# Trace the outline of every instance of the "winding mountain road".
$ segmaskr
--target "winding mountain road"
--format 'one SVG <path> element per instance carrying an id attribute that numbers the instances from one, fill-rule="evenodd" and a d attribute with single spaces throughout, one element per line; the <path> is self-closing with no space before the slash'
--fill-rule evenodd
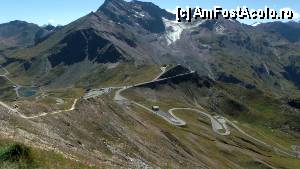
<path id="1" fill-rule="evenodd" d="M 216 117 L 213 117 L 213 116 L 209 114 L 204 112 L 197 109 L 189 108 L 173 108 L 169 110 L 169 112 L 172 116 L 178 118 L 176 119 L 180 119 L 172 112 L 180 110 L 188 110 L 196 112 L 209 118 L 211 121 L 213 131 L 218 134 L 224 136 L 230 135 L 230 131 L 226 124 L 226 122 L 223 117 L 222 119 L 220 116 Z M 220 132 L 220 130 L 224 130 L 226 132 Z"/>
<path id="2" fill-rule="evenodd" d="M 164 112 L 160 110 L 159 111 L 155 111 L 143 105 L 132 100 L 130 100 L 120 94 L 124 91 L 137 86 L 145 85 L 150 83 L 159 82 L 170 79 L 178 77 L 183 76 L 194 73 L 196 72 L 192 71 L 188 73 L 178 75 L 171 77 L 160 79 L 158 78 L 165 73 L 166 69 L 166 67 L 162 67 L 161 69 L 162 71 L 159 75 L 152 80 L 147 82 L 139 83 L 135 85 L 129 86 L 125 86 L 122 88 L 116 91 L 114 98 L 115 101 L 121 104 L 128 102 L 130 102 L 154 114 L 159 116 L 171 124 L 177 126 L 182 126 L 186 125 L 186 122 L 181 119 L 174 116 L 167 112 Z"/>
<path id="3" fill-rule="evenodd" d="M 17 97 L 20 97 L 19 90 L 23 87 L 36 87 L 34 86 L 24 86 L 17 83 L 9 78 L 8 75 L 10 74 L 8 70 L 0 65 L 0 68 L 6 72 L 2 75 L 0 75 L 0 77 L 2 77 L 6 79 L 8 80 L 6 81 L 8 81 L 14 85 L 15 86 L 13 86 L 16 93 Z"/>
<path id="4" fill-rule="evenodd" d="M 230 131 L 226 123 L 227 123 L 241 133 L 247 137 L 267 147 L 272 148 L 276 152 L 280 153 L 297 158 L 300 158 L 299 152 L 292 152 L 284 150 L 278 148 L 268 144 L 248 134 L 237 126 L 237 125 L 232 122 L 224 117 L 218 116 L 213 116 L 209 114 L 198 109 L 190 108 L 172 108 L 167 112 L 159 111 L 155 111 L 141 104 L 131 100 L 129 100 L 125 97 L 121 95 L 122 92 L 128 89 L 138 86 L 144 85 L 155 82 L 158 82 L 178 77 L 183 76 L 194 73 L 196 72 L 192 71 L 189 73 L 182 74 L 162 79 L 159 79 L 160 76 L 166 72 L 166 68 L 161 68 L 162 72 L 156 77 L 152 81 L 136 84 L 137 85 L 118 87 L 114 87 L 114 89 L 118 89 L 115 94 L 114 99 L 116 102 L 121 103 L 130 102 L 154 114 L 159 116 L 171 124 L 177 126 L 182 126 L 186 125 L 186 122 L 175 115 L 174 111 L 184 110 L 188 110 L 196 112 L 209 118 L 211 122 L 212 128 L 213 131 L 218 134 L 224 136 L 230 135 Z M 78 99 L 74 99 L 72 106 L 68 109 L 64 110 L 59 110 L 47 113 L 43 112 L 39 115 L 33 116 L 26 116 L 19 112 L 18 110 L 11 107 L 4 102 L 0 101 L 0 105 L 8 110 L 18 114 L 21 117 L 25 119 L 33 119 L 43 117 L 49 115 L 53 115 L 71 111 L 75 109 Z M 13 83 L 17 87 L 22 87 L 11 80 L 6 76 L 10 73 L 4 68 L 0 67 L 5 73 L 0 76 L 5 78 L 9 81 Z M 220 132 L 220 130 L 224 130 L 224 132 Z"/>
<path id="5" fill-rule="evenodd" d="M 26 116 L 19 112 L 17 109 L 13 108 L 7 104 L 1 101 L 0 100 L 0 105 L 5 108 L 12 112 L 17 113 L 21 118 L 28 119 L 33 119 L 49 115 L 52 115 L 57 114 L 74 110 L 76 106 L 78 99 L 74 99 L 74 101 L 71 107 L 71 108 L 64 110 L 59 110 L 47 113 L 45 112 L 40 113 L 39 115 L 33 116 Z M 15 82 L 8 77 L 6 76 L 10 74 L 8 70 L 0 65 L 0 67 L 5 73 L 1 75 L 0 76 L 0 77 L 4 77 L 6 79 L 14 85 L 14 89 L 16 93 L 17 97 L 20 97 L 19 93 L 19 89 L 26 86 L 24 86 L 20 85 Z M 30 86 L 33 87 L 35 86 Z"/>
<path id="6" fill-rule="evenodd" d="M 173 125 L 178 126 L 182 126 L 186 125 L 186 122 L 178 117 L 174 114 L 174 111 L 183 110 L 187 110 L 194 111 L 209 118 L 211 121 L 212 126 L 212 130 L 216 133 L 222 136 L 227 136 L 231 134 L 230 130 L 228 127 L 227 123 L 234 128 L 240 133 L 256 142 L 274 150 L 275 152 L 287 155 L 288 156 L 296 158 L 300 158 L 300 155 L 296 152 L 287 151 L 273 146 L 250 135 L 240 128 L 235 124 L 226 118 L 221 116 L 213 116 L 209 114 L 198 109 L 190 108 L 174 108 L 170 109 L 167 113 L 160 111 L 155 111 L 141 104 L 131 100 L 129 100 L 125 97 L 121 95 L 122 92 L 126 90 L 134 87 L 151 83 L 155 82 L 159 82 L 165 80 L 186 75 L 191 73 L 195 73 L 192 71 L 189 73 L 181 74 L 176 76 L 163 79 L 159 79 L 159 77 L 165 72 L 163 72 L 153 80 L 148 82 L 146 82 L 131 86 L 126 86 L 116 91 L 115 95 L 114 100 L 120 103 L 125 102 L 130 102 L 152 113 L 161 117 L 168 122 Z M 224 132 L 219 131 L 224 129 Z"/>
<path id="7" fill-rule="evenodd" d="M 1 66 L 0 68 L 6 72 L 2 75 L 0 75 L 0 77 L 2 77 L 6 79 L 8 81 L 14 85 L 15 86 L 13 86 L 16 93 L 17 97 L 20 97 L 19 92 L 19 90 L 21 87 L 22 86 L 16 83 L 12 80 L 10 78 L 9 79 L 7 75 L 9 75 L 9 72 L 5 68 Z"/>
<path id="8" fill-rule="evenodd" d="M 0 105 L 12 112 L 17 113 L 21 118 L 28 119 L 33 119 L 38 118 L 49 115 L 53 115 L 57 114 L 71 111 L 75 109 L 76 107 L 76 105 L 78 101 L 78 99 L 74 99 L 74 101 L 72 105 L 69 109 L 61 110 L 59 110 L 47 113 L 45 112 L 40 113 L 39 115 L 33 116 L 26 116 L 19 112 L 18 110 L 11 107 L 5 103 L 1 101 L 0 100 Z"/>
<path id="9" fill-rule="evenodd" d="M 9 73 L 6 68 L 5 68 L 0 65 L 0 67 L 3 71 L 4 70 L 5 73 L 1 75 L 0 76 L 1 77 L 3 77 L 9 74 Z"/>

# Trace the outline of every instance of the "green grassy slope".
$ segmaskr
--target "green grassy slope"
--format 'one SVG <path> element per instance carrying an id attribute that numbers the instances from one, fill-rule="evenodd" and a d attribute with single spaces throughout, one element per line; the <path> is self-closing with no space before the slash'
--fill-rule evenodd
<path id="1" fill-rule="evenodd" d="M 34 148 L 29 147 L 22 144 L 13 142 L 9 140 L 0 140 L 0 169 L 13 169 L 11 168 L 19 169 L 37 169 L 41 168 L 46 169 L 51 169 L 55 168 L 68 169 L 72 168 L 81 169 L 94 168 L 88 166 L 88 165 L 76 162 L 77 161 L 70 160 L 61 155 L 51 151 L 46 151 Z"/>
<path id="2" fill-rule="evenodd" d="M 162 111 L 167 111 L 171 108 L 178 107 L 196 107 L 196 102 L 206 108 L 206 111 L 214 115 L 220 114 L 237 123 L 237 125 L 249 134 L 271 145 L 287 151 L 291 151 L 291 146 L 299 143 L 300 139 L 298 131 L 298 127 L 299 112 L 291 109 L 285 103 L 280 100 L 256 90 L 250 90 L 237 85 L 232 85 L 216 84 L 213 88 L 209 89 L 195 87 L 195 85 L 189 82 L 183 82 L 177 85 L 172 84 L 166 85 L 158 85 L 155 89 L 143 88 L 134 88 L 126 91 L 122 94 L 131 100 L 134 100 L 150 108 L 154 105 L 159 105 Z M 223 138 L 219 136 L 215 138 L 215 134 L 212 134 L 210 121 L 204 117 L 202 117 L 191 111 L 176 111 L 176 115 L 183 119 L 187 122 L 187 127 L 180 128 L 172 126 L 162 119 L 140 108 L 136 107 L 136 112 L 141 114 L 144 118 L 176 137 L 181 144 L 185 145 L 189 150 L 204 153 L 209 158 L 213 158 L 216 164 L 223 166 L 237 168 L 232 162 L 243 168 L 268 168 L 267 164 L 277 168 L 294 168 L 298 165 L 300 165 L 300 161 L 297 159 L 280 155 L 266 147 L 260 145 L 246 136 L 232 128 L 231 129 L 231 135 Z"/>

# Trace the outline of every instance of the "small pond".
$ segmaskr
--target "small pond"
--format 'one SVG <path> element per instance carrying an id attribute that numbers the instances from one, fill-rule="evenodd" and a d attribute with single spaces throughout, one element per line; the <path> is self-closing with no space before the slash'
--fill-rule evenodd
<path id="1" fill-rule="evenodd" d="M 21 97 L 30 97 L 34 96 L 37 92 L 38 88 L 32 87 L 22 87 L 19 89 L 19 93 Z"/>

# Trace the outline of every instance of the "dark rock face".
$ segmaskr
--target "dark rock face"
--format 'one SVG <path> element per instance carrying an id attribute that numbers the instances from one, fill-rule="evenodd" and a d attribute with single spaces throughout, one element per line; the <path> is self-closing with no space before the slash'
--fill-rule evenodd
<path id="1" fill-rule="evenodd" d="M 262 79 L 262 76 L 269 74 L 268 73 L 266 68 L 262 65 L 257 65 L 259 66 L 252 65 L 251 67 L 258 76 L 258 77 Z M 274 76 L 275 75 L 274 72 L 270 70 L 269 72 L 271 76 Z"/>
<path id="2" fill-rule="evenodd" d="M 98 13 L 102 13 L 115 22 L 118 22 L 122 24 L 126 23 L 127 24 L 131 25 L 133 23 L 131 23 L 129 18 L 128 15 L 132 15 L 134 13 L 130 12 L 130 9 L 128 5 L 129 3 L 124 1 L 118 0 L 110 0 L 112 1 L 106 0 L 102 6 L 97 10 Z"/>
<path id="3" fill-rule="evenodd" d="M 30 69 L 32 65 L 31 62 L 25 62 L 23 65 L 24 69 L 26 70 Z"/>
<path id="4" fill-rule="evenodd" d="M 239 85 L 243 86 L 248 89 L 256 89 L 256 86 L 255 85 L 246 83 L 237 78 L 232 75 L 227 75 L 223 73 L 223 74 L 220 75 L 217 80 L 225 83 L 235 84 L 239 84 Z"/>
<path id="5" fill-rule="evenodd" d="M 56 29 L 56 27 L 50 24 L 47 25 L 43 27 L 43 28 L 49 31 L 52 31 Z"/>
<path id="6" fill-rule="evenodd" d="M 64 39 L 61 43 L 62 44 L 66 44 L 66 46 L 62 48 L 60 52 L 53 55 L 47 58 L 50 60 L 52 67 L 54 67 L 60 64 L 60 63 L 64 63 L 66 65 L 71 65 L 73 64 L 84 60 L 86 56 L 85 50 L 86 46 L 86 40 L 81 32 L 76 32 L 72 34 L 71 34 Z"/>
<path id="7" fill-rule="evenodd" d="M 4 67 L 12 63 L 16 62 L 21 63 L 22 61 L 23 60 L 12 58 L 4 57 L 5 61 L 5 62 L 0 65 Z"/>
<path id="8" fill-rule="evenodd" d="M 82 30 L 74 32 L 70 34 L 63 40 L 59 43 L 64 46 L 59 52 L 52 55 L 48 57 L 48 58 L 51 63 L 52 67 L 54 67 L 60 64 L 71 65 L 75 63 L 80 62 L 88 58 L 88 60 L 93 61 L 100 63 L 114 63 L 122 59 L 122 55 L 118 49 L 111 43 L 107 40 L 101 37 L 92 29 L 85 29 L 87 30 Z"/>
<path id="9" fill-rule="evenodd" d="M 292 107 L 298 109 L 300 109 L 300 100 L 291 100 L 287 102 L 289 103 L 288 104 Z"/>
<path id="10" fill-rule="evenodd" d="M 188 73 L 190 72 L 190 70 L 180 65 L 179 65 L 175 66 L 175 67 L 171 69 L 166 72 L 161 76 L 158 78 L 161 79 L 166 78 L 178 75 Z"/>
<path id="11" fill-rule="evenodd" d="M 165 27 L 163 21 L 162 22 L 162 17 L 172 20 L 173 19 L 175 19 L 174 15 L 160 8 L 152 3 L 148 2 L 133 1 L 134 4 L 137 4 L 141 6 L 142 11 L 144 11 L 148 13 L 151 17 L 151 18 L 144 20 L 146 19 L 141 19 L 139 20 L 139 24 L 141 25 L 147 30 L 154 33 L 160 33 L 165 31 Z"/>
<path id="12" fill-rule="evenodd" d="M 226 113 L 227 114 L 231 116 L 237 116 L 240 115 L 238 114 L 242 112 L 246 112 L 248 111 L 247 107 L 240 103 L 234 100 L 227 98 L 224 101 L 223 106 L 224 104 L 224 109 Z"/>
<path id="13" fill-rule="evenodd" d="M 300 89 L 300 68 L 297 66 L 293 64 L 289 65 L 284 67 L 285 72 L 282 72 L 282 75 L 288 80 L 294 83 L 295 86 L 299 88 L 297 89 Z"/>
<path id="14" fill-rule="evenodd" d="M 218 79 L 218 80 L 226 83 L 239 84 L 243 82 L 232 75 L 229 75 L 229 76 L 225 74 L 221 74 Z"/>
<path id="15" fill-rule="evenodd" d="M 214 83 L 210 78 L 206 77 L 201 77 L 195 72 L 191 72 L 193 73 L 189 73 L 182 75 L 176 76 L 172 78 L 163 79 L 158 81 L 152 82 L 151 82 L 137 86 L 134 87 L 145 87 L 154 89 L 161 85 L 170 84 L 175 84 L 177 85 L 183 83 L 192 83 L 196 85 L 197 87 L 201 88 L 203 87 L 210 88 L 212 87 Z"/>
<path id="16" fill-rule="evenodd" d="M 125 43 L 129 45 L 129 46 L 134 48 L 137 47 L 137 44 L 132 40 L 128 38 L 120 33 L 116 33 L 118 34 L 114 35 L 116 38 L 124 42 L 127 42 Z"/>
<path id="17" fill-rule="evenodd" d="M 152 3 L 148 2 L 144 2 L 136 1 L 128 2 L 120 0 L 106 0 L 102 6 L 97 10 L 98 13 L 102 13 L 108 17 L 115 22 L 118 22 L 122 24 L 127 24 L 133 26 L 137 23 L 145 29 L 152 33 L 161 33 L 165 31 L 165 26 L 162 19 L 163 17 L 169 19 L 175 19 L 175 15 L 172 14 L 163 9 L 160 8 Z"/>
<path id="18" fill-rule="evenodd" d="M 215 20 L 209 20 L 205 22 L 203 23 L 205 24 L 200 25 L 200 26 L 208 29 L 212 31 L 214 29 L 216 22 Z"/>
<path id="19" fill-rule="evenodd" d="M 98 51 L 97 52 L 96 54 L 97 47 L 95 46 L 90 50 L 94 52 L 95 55 L 91 55 L 93 56 L 88 58 L 91 60 L 93 60 L 95 57 L 95 61 L 99 63 L 115 63 L 122 59 L 122 56 L 118 50 L 114 45 L 110 44 L 106 46 L 106 49 Z"/>

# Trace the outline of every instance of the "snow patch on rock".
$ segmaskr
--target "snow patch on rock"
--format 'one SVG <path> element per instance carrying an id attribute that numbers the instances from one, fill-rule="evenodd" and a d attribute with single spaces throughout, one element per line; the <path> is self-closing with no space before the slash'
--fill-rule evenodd
<path id="1" fill-rule="evenodd" d="M 251 25 L 251 26 L 255 27 L 261 24 L 260 22 L 256 22 Z"/>
<path id="2" fill-rule="evenodd" d="M 268 75 L 270 75 L 270 72 L 268 67 L 264 62 L 263 65 Z"/>
<path id="3" fill-rule="evenodd" d="M 176 42 L 176 41 L 180 39 L 183 31 L 189 30 L 193 28 L 197 27 L 202 24 L 205 20 L 197 21 L 199 22 L 189 23 L 180 23 L 176 21 L 165 19 L 167 18 L 163 18 L 163 22 L 164 22 L 166 28 L 165 39 L 167 40 L 167 44 L 169 45 Z"/>
<path id="4" fill-rule="evenodd" d="M 143 17 L 141 18 L 145 17 L 145 14 L 141 13 L 143 12 L 138 12 L 136 11 L 134 16 L 137 17 Z"/>
<path id="5" fill-rule="evenodd" d="M 229 21 L 234 22 L 235 22 L 235 20 L 230 18 Z"/>

